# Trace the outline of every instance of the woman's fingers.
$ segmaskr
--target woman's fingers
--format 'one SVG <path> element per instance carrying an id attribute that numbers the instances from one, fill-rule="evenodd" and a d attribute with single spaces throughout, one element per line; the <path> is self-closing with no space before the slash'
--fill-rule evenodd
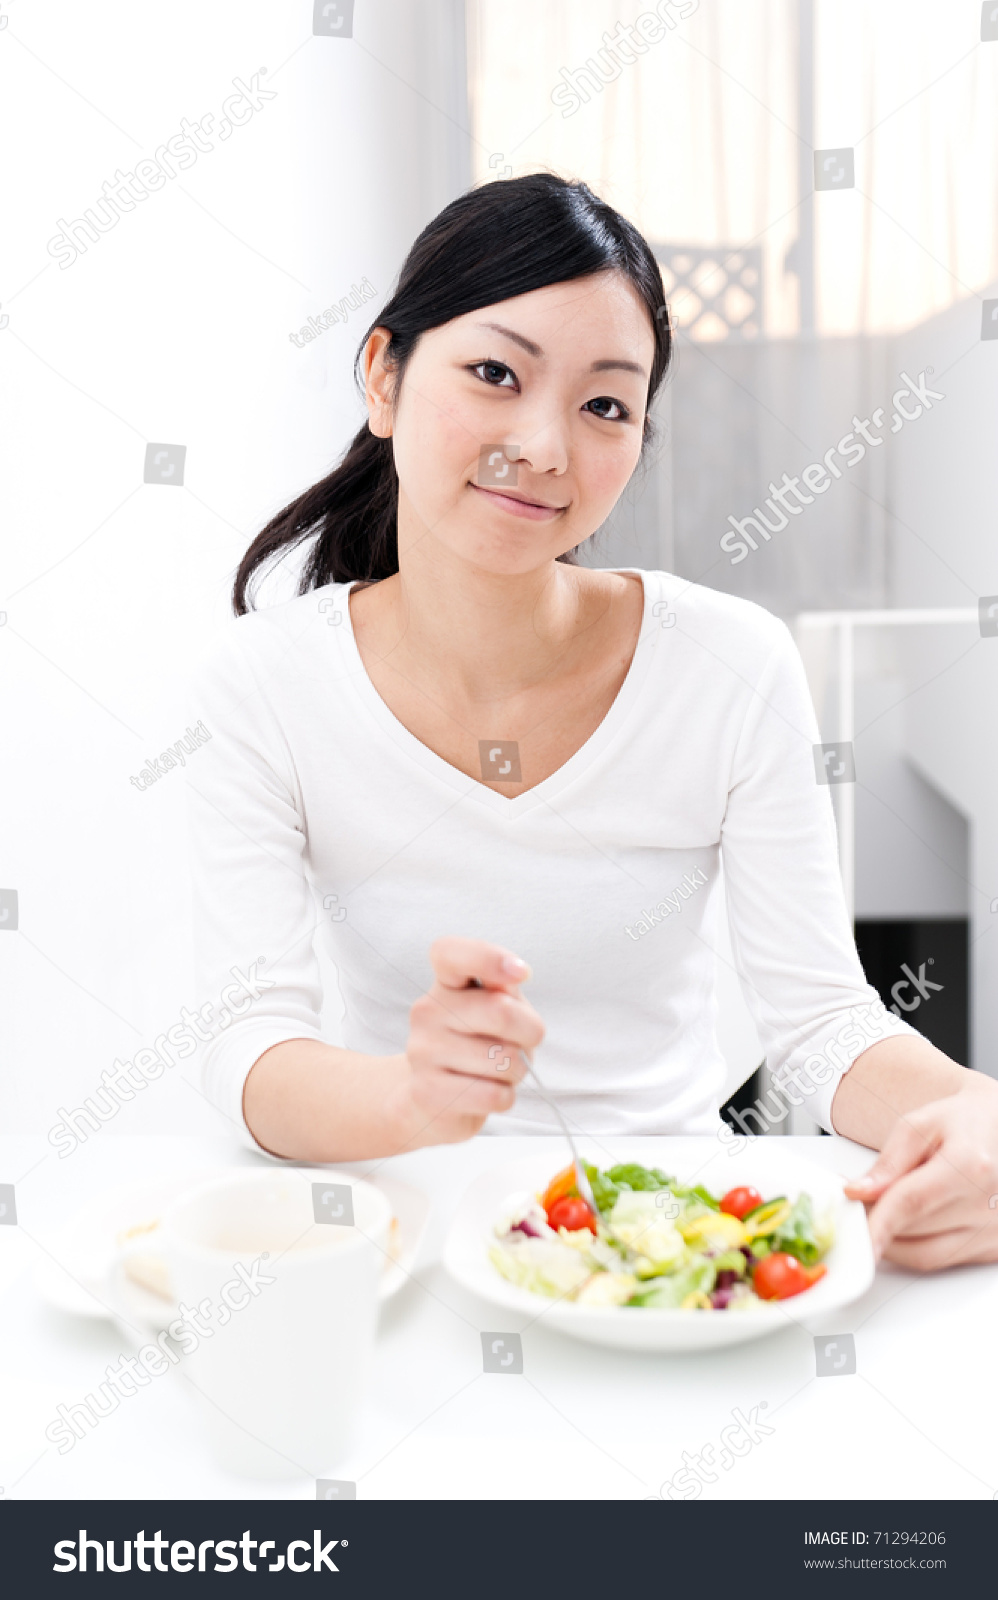
<path id="1" fill-rule="evenodd" d="M 544 1037 L 544 1027 L 536 1011 L 520 995 L 518 986 L 530 976 L 530 968 L 515 953 L 487 941 L 449 937 L 436 940 L 429 953 L 436 980 L 428 993 L 420 997 L 410 1009 L 410 1029 L 406 1052 L 412 1071 L 412 1095 L 421 1112 L 440 1129 L 443 1139 L 462 1139 L 474 1134 L 489 1115 L 512 1108 L 516 1087 L 529 1067 L 523 1052 L 533 1051 Z"/>
<path id="2" fill-rule="evenodd" d="M 995 1254 L 976 1253 L 987 1248 L 980 1236 L 982 1231 L 964 1227 L 957 1227 L 911 1239 L 894 1237 L 884 1251 L 884 1259 L 909 1270 L 924 1272 L 935 1271 L 970 1261 L 995 1259 Z M 998 1251 L 998 1246 L 992 1244 L 992 1251 Z"/>
<path id="3" fill-rule="evenodd" d="M 953 1194 L 953 1178 L 948 1163 L 935 1156 L 930 1160 L 903 1174 L 882 1194 L 868 1213 L 871 1238 L 878 1259 L 884 1254 L 892 1240 L 906 1233 L 935 1232 L 934 1228 L 927 1225 L 932 1213 L 941 1209 Z"/>
<path id="4" fill-rule="evenodd" d="M 410 1028 L 425 1044 L 434 1049 L 453 1050 L 456 1037 L 474 1037 L 486 1042 L 485 1051 L 464 1052 L 463 1060 L 469 1064 L 469 1070 L 478 1070 L 489 1076 L 497 1070 L 496 1062 L 506 1063 L 498 1069 L 516 1074 L 519 1069 L 518 1049 L 534 1050 L 544 1037 L 544 1027 L 533 1007 L 519 996 L 498 990 L 471 989 L 456 991 L 435 986 L 430 992 L 416 1001 L 410 1011 Z M 487 1053 L 496 1045 L 503 1045 L 503 1052 Z M 443 1065 L 458 1064 L 442 1057 Z M 478 1061 L 477 1067 L 470 1066 L 473 1059 Z"/>
<path id="5" fill-rule="evenodd" d="M 988 1101 L 975 1099 L 976 1089 L 972 1084 L 970 1098 L 960 1093 L 922 1107 L 899 1120 L 865 1179 L 848 1183 L 846 1193 L 867 1203 L 871 1237 L 876 1255 L 919 1270 L 930 1270 L 954 1260 L 998 1260 L 998 1196 L 992 1192 L 998 1182 L 998 1167 L 988 1135 L 993 1109 Z"/>
<path id="6" fill-rule="evenodd" d="M 899 1239 L 923 1237 L 967 1226 L 979 1228 L 994 1220 L 994 1213 L 988 1213 L 986 1202 L 976 1201 L 972 1196 L 962 1193 L 957 1195 L 951 1194 L 935 1206 L 930 1204 L 894 1236 Z"/>
<path id="7" fill-rule="evenodd" d="M 893 1179 L 883 1171 L 877 1177 L 871 1168 L 867 1174 L 856 1178 L 846 1180 L 844 1184 L 844 1192 L 849 1199 L 858 1199 L 868 1204 L 879 1198 Z"/>
<path id="8" fill-rule="evenodd" d="M 930 1232 L 942 1232 L 950 1228 L 964 1225 L 968 1220 L 968 1198 L 965 1192 L 954 1187 L 947 1186 L 938 1191 L 935 1201 L 928 1192 L 923 1198 L 923 1204 L 913 1222 L 900 1230 L 899 1236 L 908 1235 L 921 1237 Z M 849 1192 L 859 1186 L 854 1179 L 852 1184 L 845 1185 L 848 1198 L 857 1198 L 865 1202 L 868 1213 L 890 1185 L 883 1185 L 876 1191 L 871 1192 L 861 1189 L 856 1193 Z"/>
<path id="9" fill-rule="evenodd" d="M 515 1086 L 500 1080 L 492 1080 L 443 1068 L 420 1074 L 419 1100 L 427 1114 L 436 1119 L 450 1120 L 456 1117 L 472 1117 L 482 1120 L 489 1115 L 510 1109 L 515 1101 Z"/>
<path id="10" fill-rule="evenodd" d="M 427 998 L 438 1010 L 437 1022 L 444 1028 L 454 1032 L 488 1036 L 492 1039 L 503 1040 L 530 1051 L 538 1046 L 544 1037 L 543 1023 L 531 1004 L 518 994 L 499 989 L 472 988 L 455 991 L 435 985 Z"/>
<path id="11" fill-rule="evenodd" d="M 981 1235 L 990 1241 L 980 1259 L 993 1259 L 998 1243 L 998 1208 L 990 1207 L 990 1198 L 979 1182 L 977 1153 L 965 1150 L 957 1139 L 941 1144 L 929 1160 L 898 1178 L 868 1211 L 871 1234 L 876 1252 L 894 1259 L 893 1246 L 947 1234 L 962 1228 Z"/>
<path id="12" fill-rule="evenodd" d="M 487 988 L 503 988 L 526 981 L 532 975 L 529 966 L 513 952 L 485 941 L 454 937 L 445 937 L 435 941 L 430 948 L 430 958 L 438 983 L 450 989 L 462 990 L 475 979 Z"/>
<path id="13" fill-rule="evenodd" d="M 926 1114 L 935 1111 L 941 1103 L 937 1101 L 933 1106 L 923 1107 L 898 1121 L 873 1164 L 862 1178 L 850 1181 L 845 1187 L 850 1198 L 858 1198 L 868 1203 L 877 1199 L 903 1175 L 927 1160 L 942 1141 L 943 1133 L 937 1117 Z"/>
<path id="14" fill-rule="evenodd" d="M 431 1025 L 421 1029 L 417 1019 L 413 1017 L 408 1054 L 415 1067 L 425 1069 L 436 1067 L 516 1085 L 526 1073 L 526 1065 L 519 1047 L 507 1038 Z"/>

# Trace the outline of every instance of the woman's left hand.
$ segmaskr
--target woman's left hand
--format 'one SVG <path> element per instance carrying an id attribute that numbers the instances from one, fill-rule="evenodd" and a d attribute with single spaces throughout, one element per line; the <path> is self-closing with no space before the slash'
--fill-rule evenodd
<path id="1" fill-rule="evenodd" d="M 998 1260 L 998 1082 L 977 1073 L 968 1073 L 967 1083 L 952 1095 L 927 1103 L 898 1120 L 866 1176 L 846 1184 L 846 1196 L 866 1202 L 875 1255 L 916 1271 L 929 1271 L 958 1264 Z"/>

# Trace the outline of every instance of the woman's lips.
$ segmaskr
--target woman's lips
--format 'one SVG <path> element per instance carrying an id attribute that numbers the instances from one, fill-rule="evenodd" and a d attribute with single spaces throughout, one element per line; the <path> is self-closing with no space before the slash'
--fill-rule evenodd
<path id="1" fill-rule="evenodd" d="M 512 515 L 533 520 L 552 520 L 566 508 L 540 504 L 518 499 L 500 491 L 487 489 L 475 484 L 469 484 L 472 488 L 481 493 L 502 509 Z"/>

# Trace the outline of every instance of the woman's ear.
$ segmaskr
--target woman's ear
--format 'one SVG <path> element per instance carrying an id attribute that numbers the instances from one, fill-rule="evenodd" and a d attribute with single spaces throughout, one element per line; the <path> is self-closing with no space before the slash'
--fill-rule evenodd
<path id="1" fill-rule="evenodd" d="M 393 430 L 392 422 L 391 385 L 392 374 L 385 361 L 385 353 L 391 338 L 390 330 L 376 326 L 368 339 L 364 355 L 365 396 L 368 408 L 370 432 L 377 437 L 390 438 Z"/>

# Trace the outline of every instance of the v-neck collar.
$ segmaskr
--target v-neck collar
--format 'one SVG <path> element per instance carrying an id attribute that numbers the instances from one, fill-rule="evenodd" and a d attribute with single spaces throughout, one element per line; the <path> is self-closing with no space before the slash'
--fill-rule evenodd
<path id="1" fill-rule="evenodd" d="M 651 627 L 654 573 L 638 568 L 604 569 L 620 574 L 633 573 L 639 577 L 643 591 L 643 610 L 637 643 L 623 683 L 601 722 L 581 747 L 547 778 L 520 795 L 507 797 L 461 771 L 420 741 L 395 716 L 372 683 L 357 646 L 348 598 L 357 581 L 350 581 L 338 586 L 343 590 L 344 628 L 337 630 L 348 661 L 348 679 L 378 727 L 422 769 L 445 784 L 459 796 L 475 801 L 510 820 L 540 805 L 574 782 L 613 738 L 631 710 L 646 675 L 658 630 Z"/>

